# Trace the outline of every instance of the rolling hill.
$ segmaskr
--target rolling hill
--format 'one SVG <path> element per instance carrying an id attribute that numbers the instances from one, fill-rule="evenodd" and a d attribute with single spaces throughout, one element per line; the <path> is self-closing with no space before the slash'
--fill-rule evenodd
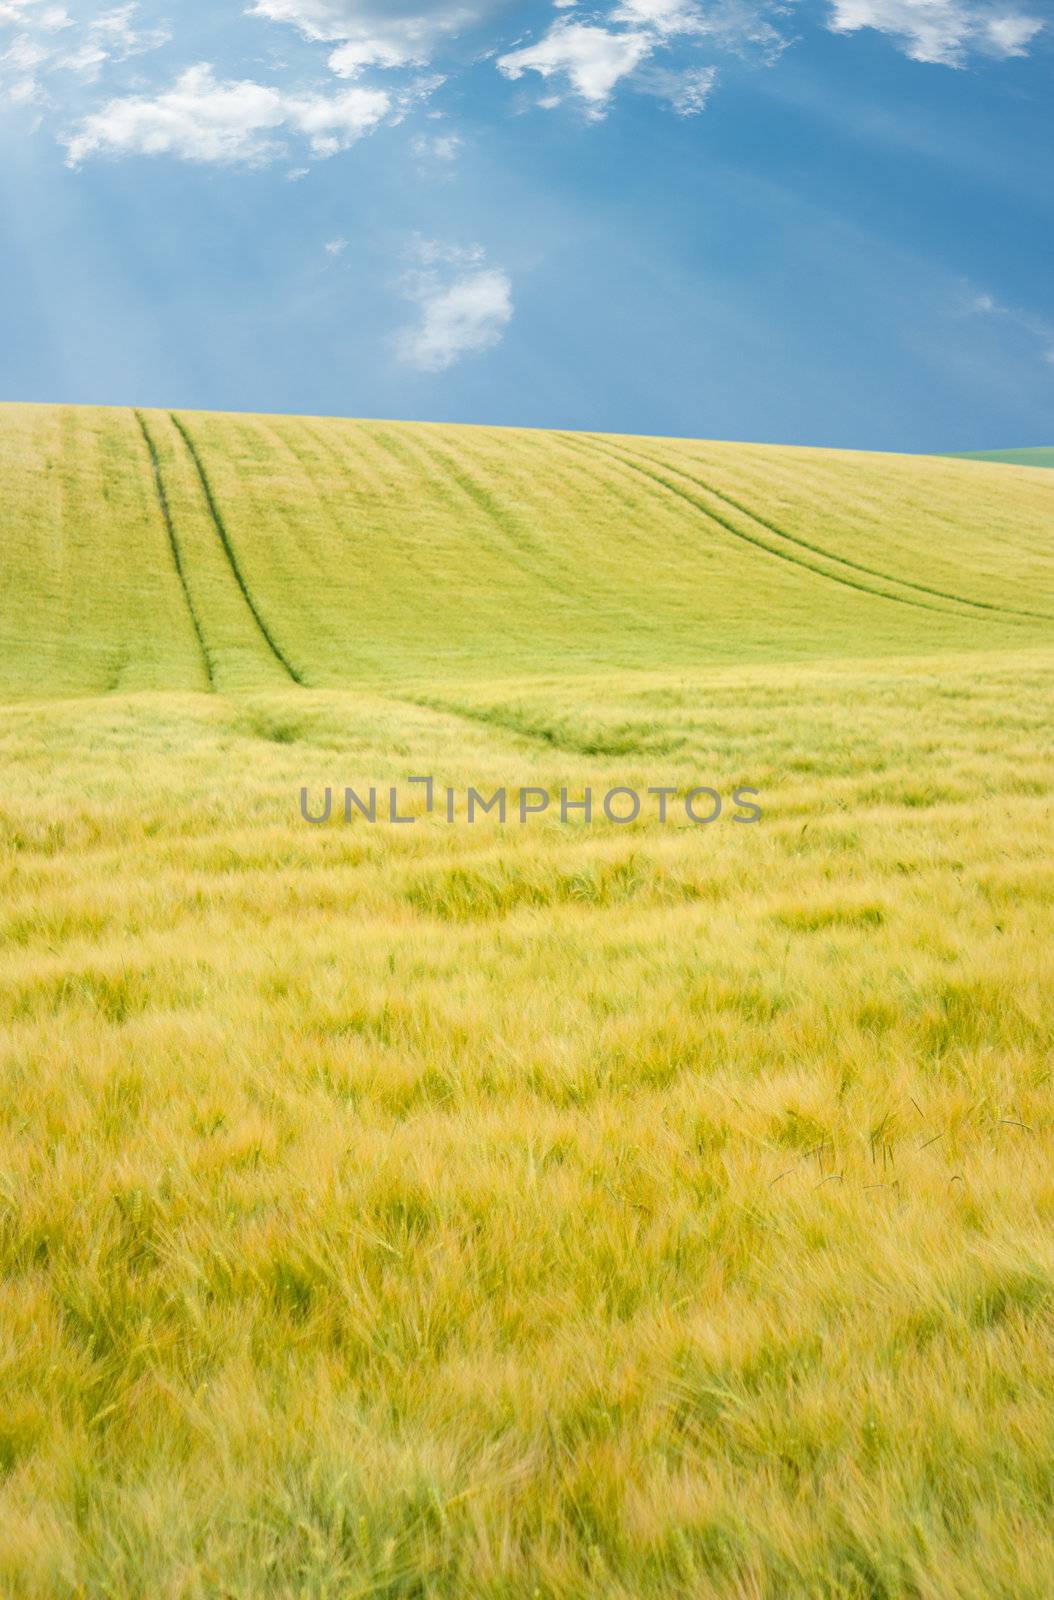
<path id="1" fill-rule="evenodd" d="M 150 689 L 231 691 L 286 685 L 331 688 L 599 669 L 636 670 L 999 646 L 1048 637 L 1054 617 L 1054 481 L 1043 474 L 947 460 L 525 431 L 201 414 L 4 406 L 0 414 L 0 695 L 93 694 Z"/>
<path id="2" fill-rule="evenodd" d="M 906 1600 L 1048 1600 L 1054 1592 L 1054 1184 L 1049 908 L 1054 901 L 1054 474 L 1026 467 L 653 439 L 285 418 L 0 406 L 0 1595 L 10 1600 Z M 762 817 L 691 824 L 686 799 L 704 785 L 723 801 L 749 786 Z M 528 787 L 545 810 L 469 815 L 465 795 Z M 380 796 L 376 822 L 342 804 L 344 787 Z M 648 802 L 626 819 L 627 788 Z"/>

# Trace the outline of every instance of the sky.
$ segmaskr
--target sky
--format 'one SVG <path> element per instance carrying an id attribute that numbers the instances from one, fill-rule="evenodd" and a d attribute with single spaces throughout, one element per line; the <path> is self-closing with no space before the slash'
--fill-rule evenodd
<path id="1" fill-rule="evenodd" d="M 1013 448 L 1054 442 L 1054 0 L 385 0 L 0 0 L 0 399 L 477 422 L 908 451 Z"/>

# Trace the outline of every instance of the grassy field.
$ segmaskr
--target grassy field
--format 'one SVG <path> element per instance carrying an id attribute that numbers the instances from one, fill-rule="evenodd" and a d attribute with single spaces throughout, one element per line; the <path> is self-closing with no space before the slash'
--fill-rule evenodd
<path id="1" fill-rule="evenodd" d="M 1010 465 L 1019 465 L 1050 468 L 1054 466 L 1054 447 L 1036 447 L 1038 448 L 984 452 L 962 455 L 959 459 L 988 461 Z"/>
<path id="2" fill-rule="evenodd" d="M 0 407 L 0 1592 L 6 1600 L 461 1600 L 1047 1600 L 1054 1591 L 1054 1020 L 1050 994 L 1054 661 L 1054 475 L 1022 467 L 688 442 L 286 419 Z M 761 824 L 586 820 L 447 821 L 414 790 L 414 826 L 303 822 L 299 792 L 387 789 L 423 773 L 450 787 L 757 789 Z"/>

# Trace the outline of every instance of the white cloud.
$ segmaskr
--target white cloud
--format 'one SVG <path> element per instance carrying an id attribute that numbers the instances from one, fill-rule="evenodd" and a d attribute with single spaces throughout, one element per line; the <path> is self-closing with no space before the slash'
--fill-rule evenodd
<path id="1" fill-rule="evenodd" d="M 705 44 L 718 50 L 775 61 L 791 42 L 781 24 L 795 0 L 661 0 L 609 0 L 607 9 L 572 10 L 570 3 L 556 7 L 562 13 L 538 42 L 520 47 L 498 57 L 499 70 L 512 79 L 534 71 L 546 79 L 561 79 L 586 104 L 593 118 L 601 117 L 618 85 L 631 78 L 636 89 L 662 97 L 681 115 L 695 114 L 704 108 L 716 78 L 711 64 L 692 61 L 690 52 Z M 869 28 L 888 34 L 913 59 L 958 67 L 979 56 L 1008 57 L 1025 55 L 1045 24 L 1038 16 L 1016 8 L 1012 0 L 829 0 L 829 29 L 846 34 Z M 681 45 L 680 60 L 660 67 L 661 54 Z M 548 109 L 561 103 L 560 93 L 551 93 L 538 103 Z"/>
<path id="2" fill-rule="evenodd" d="M 11 45 L 0 59 L 16 71 L 29 73 L 49 59 L 49 51 L 36 42 L 30 35 L 20 34 L 13 41 Z"/>
<path id="3" fill-rule="evenodd" d="M 340 153 L 378 125 L 394 109 L 391 97 L 380 89 L 354 88 L 332 96 L 284 97 L 289 124 L 307 137 L 312 151 L 316 156 L 327 157 Z"/>
<path id="4" fill-rule="evenodd" d="M 0 25 L 32 26 L 45 31 L 57 31 L 71 25 L 71 21 L 64 7 L 55 5 L 41 7 L 40 0 L 0 0 Z"/>
<path id="5" fill-rule="evenodd" d="M 1045 28 L 1042 20 L 1024 13 L 970 0 L 833 0 L 829 25 L 832 31 L 846 33 L 868 28 L 891 35 L 912 60 L 954 67 L 964 66 L 973 55 L 1009 57 L 1026 55 L 1031 41 Z"/>
<path id="6" fill-rule="evenodd" d="M 652 93 L 665 102 L 680 116 L 692 116 L 700 114 L 708 103 L 717 80 L 717 69 L 712 66 L 687 69 L 679 72 L 655 68 L 651 70 L 640 86 L 644 92 Z"/>
<path id="7" fill-rule="evenodd" d="M 991 41 L 997 54 L 1006 57 L 1022 57 L 1028 54 L 1028 46 L 1044 29 L 1046 25 L 1038 19 L 1020 14 L 1008 14 L 990 17 L 985 25 L 988 37 Z"/>
<path id="8" fill-rule="evenodd" d="M 81 24 L 75 23 L 63 6 L 42 4 L 40 0 L 0 0 L 0 27 L 14 25 L 20 29 L 6 50 L 0 53 L 0 90 L 16 103 L 47 102 L 46 80 L 54 74 L 68 74 L 86 83 L 96 82 L 108 62 L 119 62 L 155 49 L 166 42 L 169 36 L 164 30 L 152 28 L 141 31 L 136 25 L 139 8 L 135 0 L 100 13 Z"/>
<path id="9" fill-rule="evenodd" d="M 776 62 L 793 40 L 779 26 L 790 10 L 793 0 L 712 0 L 700 18 L 697 33 L 717 48 L 744 56 L 759 56 L 769 64 Z"/>
<path id="10" fill-rule="evenodd" d="M 415 137 L 411 144 L 412 153 L 421 160 L 429 160 L 445 164 L 454 163 L 461 152 L 464 142 L 457 133 Z"/>
<path id="11" fill-rule="evenodd" d="M 381 90 L 356 87 L 331 96 L 290 94 L 252 81 L 217 80 L 210 64 L 199 64 L 180 74 L 173 87 L 154 96 L 131 96 L 115 99 L 84 119 L 65 143 L 70 166 L 77 166 L 89 157 L 104 155 L 169 155 L 190 161 L 259 165 L 284 152 L 281 133 L 301 135 L 316 156 L 327 157 L 347 148 L 393 112 L 392 98 Z"/>
<path id="12" fill-rule="evenodd" d="M 413 251 L 419 265 L 403 281 L 403 294 L 417 305 L 417 319 L 399 332 L 394 343 L 398 359 L 426 373 L 445 372 L 466 355 L 483 353 L 499 344 L 514 313 L 511 280 L 502 269 L 487 266 L 485 252 L 477 245 L 466 250 L 433 241 L 418 240 Z"/>
<path id="13" fill-rule="evenodd" d="M 610 21 L 651 29 L 664 36 L 682 33 L 699 33 L 705 28 L 702 12 L 694 0 L 622 0 L 611 13 Z"/>
<path id="14" fill-rule="evenodd" d="M 482 265 L 486 259 L 486 253 L 482 246 L 476 245 L 464 247 L 418 237 L 414 239 L 410 254 L 421 268 L 430 269 L 441 266 L 459 268 Z"/>
<path id="15" fill-rule="evenodd" d="M 130 1 L 99 14 L 88 23 L 89 31 L 110 41 L 115 52 L 124 55 L 141 53 L 142 49 L 152 47 L 155 43 L 167 41 L 169 35 L 165 29 L 151 29 L 142 34 L 134 24 L 139 7 L 135 0 Z"/>
<path id="16" fill-rule="evenodd" d="M 73 128 L 62 138 L 72 166 L 100 154 L 168 154 L 191 161 L 260 164 L 285 154 L 293 163 L 335 155 L 383 120 L 396 121 L 443 82 L 433 64 L 450 40 L 505 12 L 516 15 L 515 0 L 239 0 L 254 16 L 290 26 L 318 45 L 339 85 L 308 93 L 275 75 L 270 83 L 201 65 L 142 88 L 142 77 L 75 103 L 65 113 Z M 555 0 L 543 31 L 489 51 L 505 78 L 541 80 L 536 104 L 548 110 L 574 98 L 596 122 L 623 85 L 656 98 L 684 117 L 704 110 L 716 84 L 714 61 L 724 52 L 775 60 L 790 42 L 784 22 L 797 0 Z M 103 0 L 105 8 L 81 17 L 58 0 L 0 0 L 0 100 L 55 117 L 71 100 L 71 86 L 95 83 L 117 63 L 160 47 L 169 35 L 143 23 L 138 0 Z M 833 33 L 880 30 L 914 59 L 959 68 L 979 59 L 1027 56 L 1052 0 L 827 0 L 827 22 Z M 451 171 L 461 146 L 457 135 L 438 133 L 410 140 L 410 152 L 436 175 Z M 367 72 L 401 72 L 389 92 L 362 80 Z"/>
<path id="17" fill-rule="evenodd" d="M 644 32 L 632 31 L 616 33 L 602 27 L 560 20 L 540 42 L 499 57 L 497 64 L 502 74 L 514 80 L 533 70 L 546 79 L 555 76 L 566 76 L 573 90 L 587 103 L 592 115 L 600 117 L 619 82 L 633 73 L 655 48 L 655 38 Z"/>
<path id="18" fill-rule="evenodd" d="M 325 243 L 324 248 L 325 252 L 332 258 L 337 258 L 345 252 L 348 246 L 348 241 L 342 238 L 338 238 Z"/>
<path id="19" fill-rule="evenodd" d="M 73 21 L 64 7 L 47 7 L 24 10 L 21 16 L 16 19 L 19 25 L 40 35 L 56 35 L 74 26 Z"/>
<path id="20" fill-rule="evenodd" d="M 0 97 L 15 105 L 32 105 L 44 98 L 39 72 L 49 59 L 51 51 L 43 46 L 29 33 L 20 33 L 14 37 L 6 50 L 0 52 Z"/>
<path id="21" fill-rule="evenodd" d="M 427 65 L 441 42 L 468 29 L 503 7 L 507 0 L 254 0 L 250 13 L 296 27 L 307 39 L 337 44 L 330 58 L 331 69 L 341 77 L 353 78 L 369 67 L 390 68 Z"/>
<path id="22" fill-rule="evenodd" d="M 335 75 L 345 78 L 354 78 L 370 67 L 392 69 L 409 66 L 425 66 L 431 51 L 409 37 L 402 41 L 375 36 L 352 40 L 340 46 L 330 54 L 328 65 Z"/>
<path id="23" fill-rule="evenodd" d="M 584 101 L 593 120 L 601 119 L 616 89 L 626 80 L 638 91 L 662 99 L 680 115 L 695 115 L 704 109 L 716 81 L 716 68 L 709 62 L 699 60 L 699 47 L 775 60 L 790 42 L 776 25 L 794 0 L 690 0 L 610 0 L 606 14 L 591 10 L 584 21 L 567 4 L 541 40 L 499 56 L 496 65 L 513 80 L 533 71 L 545 79 L 563 79 L 568 89 Z M 561 93 L 550 92 L 536 103 L 545 110 L 562 103 Z"/>

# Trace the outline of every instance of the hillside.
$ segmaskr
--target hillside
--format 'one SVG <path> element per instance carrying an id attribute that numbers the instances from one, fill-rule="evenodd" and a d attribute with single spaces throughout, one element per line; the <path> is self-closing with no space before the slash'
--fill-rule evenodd
<path id="1" fill-rule="evenodd" d="M 0 419 L 0 1592 L 10 1600 L 912 1600 L 1049 1600 L 1054 1591 L 1050 1418 L 1054 1412 L 1054 1020 L 1050 995 L 1054 661 L 1054 473 L 989 464 L 658 440 L 278 418 L 4 407 Z M 375 823 L 340 803 L 347 785 L 380 797 Z M 509 811 L 469 816 L 468 791 L 510 796 Z M 687 800 L 706 786 L 722 813 L 693 826 Z M 740 787 L 757 796 L 758 825 L 736 826 Z M 547 804 L 521 823 L 513 797 L 527 786 Z"/>
<path id="2" fill-rule="evenodd" d="M 150 689 L 229 691 L 272 686 L 349 687 L 600 669 L 670 670 L 704 665 L 1007 647 L 1050 636 L 1054 621 L 1054 478 L 961 461 L 651 439 L 389 423 L 7 405 L 0 412 L 0 697 L 91 694 Z"/>

